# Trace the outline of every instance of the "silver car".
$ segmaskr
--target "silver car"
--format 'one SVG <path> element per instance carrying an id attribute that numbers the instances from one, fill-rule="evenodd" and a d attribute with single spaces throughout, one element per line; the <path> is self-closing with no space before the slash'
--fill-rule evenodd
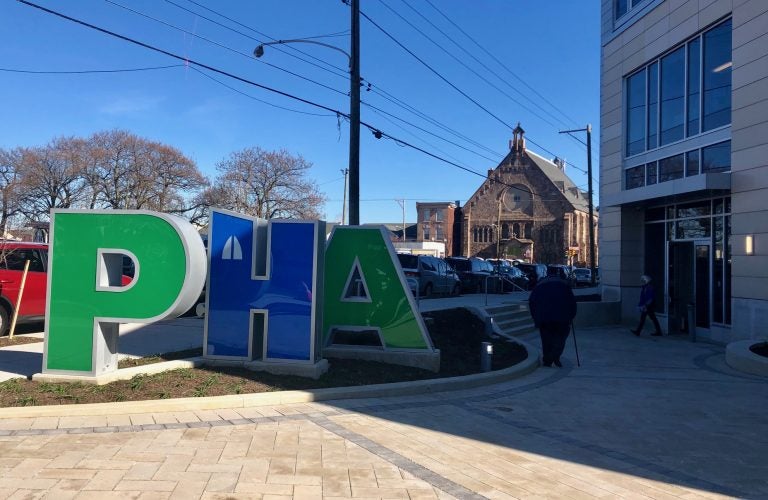
<path id="1" fill-rule="evenodd" d="M 418 255 L 399 253 L 398 258 L 407 280 L 414 277 L 418 282 L 418 292 L 420 296 L 429 296 L 435 294 L 446 294 L 458 295 L 460 292 L 460 285 L 458 276 L 451 266 L 443 260 L 436 257 L 425 255 Z"/>

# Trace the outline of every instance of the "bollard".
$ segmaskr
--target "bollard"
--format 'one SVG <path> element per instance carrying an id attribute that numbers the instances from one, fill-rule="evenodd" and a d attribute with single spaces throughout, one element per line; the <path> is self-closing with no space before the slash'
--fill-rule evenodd
<path id="1" fill-rule="evenodd" d="M 481 372 L 487 372 L 491 371 L 492 367 L 493 344 L 490 342 L 481 342 L 481 351 L 480 355 L 481 359 Z"/>

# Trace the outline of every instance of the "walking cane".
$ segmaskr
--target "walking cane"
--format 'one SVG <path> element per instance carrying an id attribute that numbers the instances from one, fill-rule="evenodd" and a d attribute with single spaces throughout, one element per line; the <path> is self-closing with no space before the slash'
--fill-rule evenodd
<path id="1" fill-rule="evenodd" d="M 580 367 L 580 361 L 578 349 L 576 339 L 575 329 L 573 323 L 572 321 L 571 326 L 573 336 L 573 340 L 576 356 L 577 362 L 577 366 Z"/>

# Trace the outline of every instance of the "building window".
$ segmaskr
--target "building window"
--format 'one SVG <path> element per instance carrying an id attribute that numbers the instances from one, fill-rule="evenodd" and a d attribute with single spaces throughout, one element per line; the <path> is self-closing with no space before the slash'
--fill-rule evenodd
<path id="1" fill-rule="evenodd" d="M 644 186 L 645 174 L 644 169 L 644 165 L 640 165 L 626 170 L 625 173 L 625 189 L 631 189 L 640 187 Z"/>
<path id="2" fill-rule="evenodd" d="M 443 229 L 442 224 L 438 224 L 436 227 L 436 237 L 437 241 L 443 241 L 445 238 Z"/>
<path id="3" fill-rule="evenodd" d="M 660 137 L 660 144 L 664 145 L 681 140 L 684 136 L 685 81 L 685 49 L 681 47 L 661 59 L 661 67 L 660 120 L 661 124 Z M 651 103 L 649 98 L 649 117 L 651 114 L 650 109 Z"/>
<path id="4" fill-rule="evenodd" d="M 723 172 L 731 170 L 731 141 L 727 141 L 709 146 L 702 149 L 702 172 Z"/>
<path id="5" fill-rule="evenodd" d="M 440 222 L 444 220 L 443 210 L 439 209 L 434 209 L 433 212 L 435 221 Z"/>
<path id="6" fill-rule="evenodd" d="M 687 137 L 700 133 L 699 121 L 700 115 L 700 92 L 701 70 L 701 58 L 700 41 L 697 37 L 688 44 L 688 68 L 687 95 Z"/>
<path id="7" fill-rule="evenodd" d="M 659 161 L 659 183 L 684 177 L 684 155 L 680 154 Z"/>
<path id="8" fill-rule="evenodd" d="M 645 135 L 646 107 L 645 103 L 646 97 L 646 79 L 645 70 L 643 70 L 628 78 L 627 83 L 627 127 L 626 147 L 628 155 L 633 155 L 644 151 Z"/>
<path id="9" fill-rule="evenodd" d="M 658 169 L 657 166 L 657 162 L 653 162 L 646 164 L 646 184 L 649 185 L 656 184 L 658 181 L 657 173 Z"/>
<path id="10" fill-rule="evenodd" d="M 686 176 L 691 176 L 700 174 L 699 165 L 699 150 L 694 150 L 696 151 L 691 151 L 686 154 Z"/>
<path id="11" fill-rule="evenodd" d="M 617 20 L 638 7 L 648 0 L 614 0 L 614 19 Z"/>
<path id="12" fill-rule="evenodd" d="M 703 35 L 703 131 L 710 130 L 730 123 L 731 105 L 732 27 L 731 19 L 714 28 Z"/>
<path id="13" fill-rule="evenodd" d="M 423 224 L 423 239 L 426 241 L 430 240 L 430 224 L 426 223 L 427 224 Z"/>
<path id="14" fill-rule="evenodd" d="M 683 154 L 676 155 L 643 165 L 634 166 L 625 170 L 625 189 L 631 189 L 653 184 L 705 173 L 727 172 L 731 170 L 731 141 L 726 141 L 690 151 Z"/>
<path id="15" fill-rule="evenodd" d="M 731 123 L 731 79 L 732 25 L 731 20 L 727 20 L 681 45 L 658 59 L 652 61 L 625 79 L 625 106 L 626 110 L 625 127 L 625 153 L 628 157 L 672 143 Z"/>
<path id="16" fill-rule="evenodd" d="M 648 133 L 648 140 L 647 149 L 653 149 L 658 146 L 658 107 L 659 81 L 658 77 L 659 63 L 654 63 L 649 66 L 648 71 L 648 121 L 647 125 Z"/>

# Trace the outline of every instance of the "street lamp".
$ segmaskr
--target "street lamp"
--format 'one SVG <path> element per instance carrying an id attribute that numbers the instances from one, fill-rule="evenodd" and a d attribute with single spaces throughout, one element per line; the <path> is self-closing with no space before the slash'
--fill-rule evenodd
<path id="1" fill-rule="evenodd" d="M 350 110 L 349 114 L 350 124 L 349 159 L 349 225 L 360 225 L 359 208 L 359 184 L 360 174 L 359 170 L 360 130 L 360 26 L 359 18 L 360 14 L 359 0 L 348 0 L 351 8 L 351 54 L 335 46 L 313 40 L 301 39 L 278 40 L 261 44 L 254 49 L 254 56 L 258 58 L 263 56 L 265 46 L 272 45 L 294 43 L 309 43 L 326 47 L 343 53 L 348 57 L 350 78 Z"/>
<path id="2" fill-rule="evenodd" d="M 286 40 L 277 40 L 272 42 L 268 42 L 258 45 L 254 50 L 254 56 L 258 58 L 262 57 L 264 54 L 264 46 L 297 43 L 307 43 L 324 46 L 342 53 L 348 58 L 349 67 L 351 68 L 352 60 L 352 56 L 342 49 L 333 45 L 313 40 L 303 39 L 290 39 Z"/>

